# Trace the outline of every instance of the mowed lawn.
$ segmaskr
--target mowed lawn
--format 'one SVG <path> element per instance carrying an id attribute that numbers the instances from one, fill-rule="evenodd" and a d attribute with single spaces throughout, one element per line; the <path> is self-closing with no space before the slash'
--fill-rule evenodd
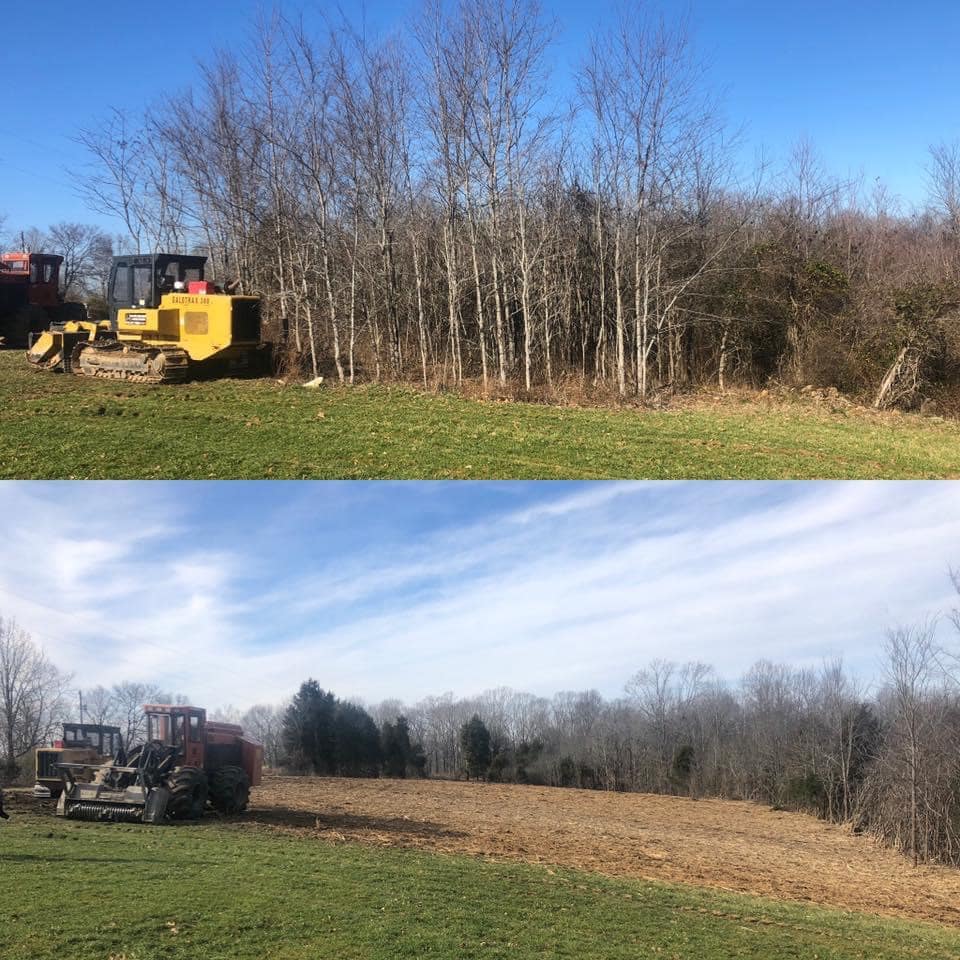
<path id="1" fill-rule="evenodd" d="M 201 824 L 153 827 L 83 823 L 21 814 L 0 825 L 0 952 L 1 960 L 144 960 L 173 957 L 230 958 L 452 958 L 649 958 L 789 960 L 892 960 L 912 957 L 939 960 L 960 956 L 960 931 L 931 924 L 910 923 L 702 890 L 697 887 L 616 880 L 574 871 L 332 842 L 207 820 Z"/>
<path id="2" fill-rule="evenodd" d="M 811 404 L 766 405 L 732 400 L 665 411 L 585 409 L 509 402 L 482 402 L 448 394 L 426 394 L 413 389 L 368 386 L 310 389 L 269 379 L 204 381 L 164 387 L 133 385 L 45 373 L 29 368 L 20 351 L 0 351 L 0 478 L 24 478 L 891 478 L 960 476 L 960 423 L 912 416 L 876 416 L 854 408 L 820 409 Z"/>

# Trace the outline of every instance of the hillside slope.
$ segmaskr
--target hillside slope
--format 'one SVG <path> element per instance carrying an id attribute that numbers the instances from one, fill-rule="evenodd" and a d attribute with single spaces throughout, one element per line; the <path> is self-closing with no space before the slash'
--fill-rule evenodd
<path id="1" fill-rule="evenodd" d="M 481 783 L 273 777 L 257 790 L 244 829 L 259 825 L 335 839 L 557 865 L 615 876 L 683 883 L 878 914 L 960 925 L 960 871 L 936 867 L 913 868 L 906 859 L 866 838 L 802 814 L 777 811 L 752 803 Z"/>

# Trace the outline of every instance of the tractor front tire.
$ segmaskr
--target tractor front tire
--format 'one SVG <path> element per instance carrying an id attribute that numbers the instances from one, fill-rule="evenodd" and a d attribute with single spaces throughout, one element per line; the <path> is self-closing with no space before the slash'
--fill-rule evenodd
<path id="1" fill-rule="evenodd" d="M 221 813 L 230 814 L 242 813 L 247 807 L 249 799 L 250 784 L 248 776 L 241 768 L 233 766 L 224 766 L 214 771 L 211 777 L 210 788 L 210 800 L 213 807 Z"/>
<path id="2" fill-rule="evenodd" d="M 206 775 L 202 769 L 191 767 L 177 767 L 167 779 L 166 786 L 170 793 L 166 814 L 172 820 L 196 820 L 202 818 L 208 795 L 208 783 Z"/>

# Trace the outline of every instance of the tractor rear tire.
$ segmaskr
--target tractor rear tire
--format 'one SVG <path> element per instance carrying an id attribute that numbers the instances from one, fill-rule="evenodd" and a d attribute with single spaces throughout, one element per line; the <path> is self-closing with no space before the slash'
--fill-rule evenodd
<path id="1" fill-rule="evenodd" d="M 191 767 L 179 767 L 174 769 L 166 782 L 166 786 L 170 793 L 166 814 L 171 820 L 196 820 L 202 818 L 208 795 L 208 783 L 206 775 L 202 769 Z"/>
<path id="2" fill-rule="evenodd" d="M 222 813 L 229 814 L 235 814 L 243 812 L 247 807 L 249 800 L 250 783 L 247 775 L 243 769 L 233 766 L 224 766 L 214 771 L 211 776 L 210 785 L 210 800 L 213 807 Z"/>

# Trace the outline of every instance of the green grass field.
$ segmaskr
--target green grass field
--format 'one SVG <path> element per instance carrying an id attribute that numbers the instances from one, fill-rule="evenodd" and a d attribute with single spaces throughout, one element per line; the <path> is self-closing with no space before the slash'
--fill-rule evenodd
<path id="1" fill-rule="evenodd" d="M 938 960 L 960 956 L 960 931 L 933 925 L 875 918 L 681 886 L 618 880 L 573 871 L 327 842 L 207 821 L 199 825 L 148 827 L 80 823 L 36 815 L 20 815 L 0 825 L 0 959 L 5 960 L 147 960 L 151 958 L 355 958 L 656 958 L 788 960 L 890 960 L 910 957 Z"/>
<path id="2" fill-rule="evenodd" d="M 49 374 L 30 369 L 19 351 L 0 352 L 0 478 L 18 478 L 891 478 L 960 476 L 960 424 L 913 417 L 877 417 L 850 409 L 824 413 L 807 404 L 764 405 L 731 401 L 670 411 L 583 409 L 530 404 L 479 401 L 400 388 L 373 387 L 305 389 L 268 380 L 222 380 L 163 387 L 138 386 Z"/>

